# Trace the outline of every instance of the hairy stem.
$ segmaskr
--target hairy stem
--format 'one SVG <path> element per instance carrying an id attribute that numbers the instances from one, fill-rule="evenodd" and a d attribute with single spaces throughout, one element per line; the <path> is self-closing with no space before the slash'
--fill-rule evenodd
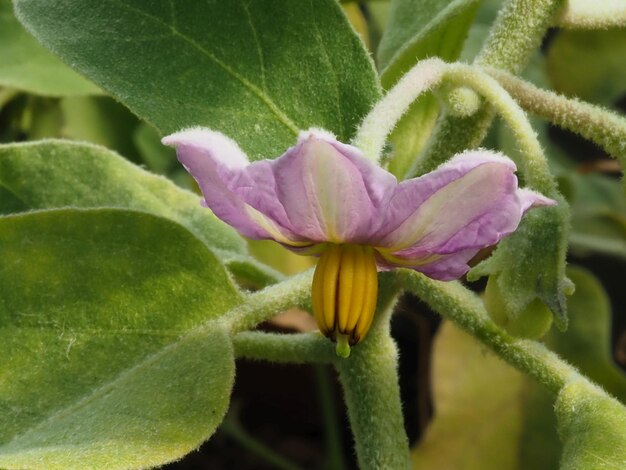
<path id="1" fill-rule="evenodd" d="M 318 333 L 280 334 L 255 331 L 238 333 L 234 336 L 233 341 L 236 357 L 259 360 L 264 360 L 281 363 L 332 363 L 337 359 L 334 346 L 328 339 Z"/>
<path id="2" fill-rule="evenodd" d="M 248 433 L 235 418 L 228 416 L 221 425 L 220 430 L 238 442 L 243 447 L 264 460 L 274 468 L 281 470 L 300 470 L 300 467 L 294 464 L 275 452 L 267 446 Z"/>
<path id="3" fill-rule="evenodd" d="M 361 343 L 353 348 L 350 358 L 335 362 L 343 388 L 356 448 L 359 466 L 362 470 L 379 469 L 409 469 L 410 465 L 408 442 L 404 428 L 399 391 L 397 371 L 397 353 L 395 345 L 389 333 L 389 317 L 398 290 L 392 276 L 381 276 L 381 287 L 376 320 L 366 339 Z"/>
<path id="4" fill-rule="evenodd" d="M 251 329 L 275 315 L 292 307 L 299 307 L 309 309 L 311 285 L 313 271 L 309 270 L 300 274 L 247 296 L 241 305 L 229 311 L 222 320 L 233 333 L 239 332 Z"/>
<path id="5" fill-rule="evenodd" d="M 476 67 L 460 64 L 450 65 L 445 74 L 446 81 L 461 86 L 469 86 L 482 95 L 498 112 L 513 132 L 525 157 L 521 163 L 526 182 L 532 188 L 552 196 L 556 195 L 556 183 L 551 173 L 540 143 L 524 112 L 501 85 L 494 79 Z"/>
<path id="6" fill-rule="evenodd" d="M 419 62 L 379 101 L 362 122 L 352 143 L 357 147 L 362 150 L 365 156 L 376 162 L 380 160 L 388 136 L 401 118 L 408 110 L 411 104 L 424 92 L 437 85 L 440 81 L 445 64 L 440 59 L 428 59 Z"/>
<path id="7" fill-rule="evenodd" d="M 626 118 L 601 107 L 563 96 L 550 91 L 540 89 L 533 85 L 508 73 L 493 68 L 489 68 L 484 70 L 496 79 L 516 101 L 523 108 L 563 128 L 576 133 L 600 146 L 609 154 L 620 161 L 626 169 Z"/>
<path id="8" fill-rule="evenodd" d="M 418 296 L 433 309 L 462 329 L 474 336 L 512 366 L 537 380 L 556 395 L 564 385 L 575 380 L 587 380 L 573 367 L 561 359 L 538 342 L 511 337 L 490 319 L 479 297 L 458 282 L 443 282 L 434 280 L 414 271 L 402 269 L 395 272 L 403 288 Z"/>
<path id="9" fill-rule="evenodd" d="M 562 4 L 563 0 L 509 0 L 502 9 L 491 31 L 489 36 L 475 62 L 479 65 L 496 67 L 516 74 L 524 67 L 533 51 L 538 47 L 554 16 Z M 489 106 L 483 106 L 479 112 L 467 118 L 446 115 L 441 118 L 434 134 L 424 152 L 412 170 L 411 176 L 431 171 L 456 153 L 478 146 L 485 136 L 495 115 Z"/>
<path id="10" fill-rule="evenodd" d="M 330 470 L 342 470 L 346 468 L 343 451 L 342 440 L 338 418 L 337 408 L 335 402 L 330 374 L 328 367 L 317 363 L 315 366 L 317 390 L 324 423 L 326 452 L 328 456 L 326 468 Z"/>

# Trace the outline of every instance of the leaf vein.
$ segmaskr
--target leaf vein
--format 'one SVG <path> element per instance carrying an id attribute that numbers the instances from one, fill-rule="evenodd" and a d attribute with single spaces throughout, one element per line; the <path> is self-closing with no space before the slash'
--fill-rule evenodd
<path id="1" fill-rule="evenodd" d="M 125 3 L 121 0 L 109 0 L 131 11 L 155 22 L 170 30 L 174 36 L 176 36 L 186 42 L 239 82 L 263 103 L 276 117 L 279 122 L 296 135 L 300 132 L 299 128 L 279 107 L 265 92 L 240 74 L 227 64 L 218 58 L 209 50 L 204 47 L 192 38 L 184 34 L 175 27 L 165 22 L 160 18 L 133 6 Z"/>

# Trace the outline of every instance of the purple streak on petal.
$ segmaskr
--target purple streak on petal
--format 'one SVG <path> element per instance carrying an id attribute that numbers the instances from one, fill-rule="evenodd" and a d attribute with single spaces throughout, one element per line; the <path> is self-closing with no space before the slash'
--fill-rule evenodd
<path id="1" fill-rule="evenodd" d="M 259 212 L 258 217 L 275 226 L 277 231 L 286 239 L 298 242 L 302 240 L 292 232 L 283 208 L 276 195 L 273 174 L 268 163 L 264 161 L 249 164 L 247 157 L 234 141 L 220 133 L 200 128 L 196 128 L 179 132 L 164 138 L 162 143 L 176 148 L 178 158 L 188 171 L 197 181 L 204 196 L 204 204 L 208 207 L 220 218 L 235 228 L 246 237 L 257 239 L 277 238 L 267 228 L 251 217 L 250 206 Z"/>
<path id="2" fill-rule="evenodd" d="M 277 194 L 292 225 L 302 237 L 319 242 L 325 241 L 363 243 L 367 241 L 380 219 L 378 213 L 386 198 L 396 183 L 395 178 L 362 156 L 358 149 L 338 142 L 329 134 L 319 131 L 313 130 L 301 134 L 298 144 L 290 149 L 281 157 L 272 163 L 276 180 Z"/>

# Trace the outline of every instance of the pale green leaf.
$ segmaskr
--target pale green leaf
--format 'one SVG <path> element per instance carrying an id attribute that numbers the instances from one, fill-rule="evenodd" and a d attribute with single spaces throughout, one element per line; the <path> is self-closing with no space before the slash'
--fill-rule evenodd
<path id="1" fill-rule="evenodd" d="M 451 324 L 445 323 L 436 338 L 433 356 L 433 388 L 435 415 L 423 439 L 413 452 L 413 468 L 417 470 L 510 470 L 517 469 L 519 441 L 521 437 L 524 408 L 520 399 L 524 388 L 524 377 L 490 353 L 474 339 Z"/>
<path id="2" fill-rule="evenodd" d="M 200 125 L 219 130 L 234 139 L 254 158 L 278 156 L 294 143 L 298 130 L 316 126 L 335 132 L 341 141 L 348 141 L 359 122 L 379 96 L 378 84 L 371 61 L 335 0 L 296 1 L 277 0 L 189 2 L 184 0 L 104 0 L 95 5 L 91 0 L 61 0 L 45 4 L 36 0 L 16 0 L 17 16 L 35 36 L 64 60 L 99 84 L 139 116 L 154 125 L 164 134 L 189 126 Z"/>
<path id="3" fill-rule="evenodd" d="M 479 4 L 480 0 L 456 0 L 452 2 L 445 0 L 394 0 L 391 5 L 387 28 L 382 38 L 378 51 L 379 65 L 382 70 L 381 79 L 384 88 L 390 88 L 421 59 L 437 56 L 447 61 L 455 61 L 461 52 L 464 41 Z M 390 171 L 400 178 L 404 178 L 410 172 L 413 162 L 426 143 L 433 129 L 439 113 L 439 103 L 433 95 L 428 94 L 419 98 L 400 121 L 390 137 L 390 141 L 393 145 L 392 156 L 388 166 Z"/>
<path id="4" fill-rule="evenodd" d="M 617 29 L 586 31 L 562 31 L 553 41 L 548 51 L 547 58 L 547 70 L 553 86 L 556 91 L 571 96 L 576 96 L 584 100 L 609 105 L 626 93 L 626 62 L 624 58 L 626 54 L 626 28 Z"/>
<path id="5" fill-rule="evenodd" d="M 105 148 L 88 144 L 56 140 L 29 143 L 0 145 L 0 187 L 9 192 L 28 209 L 46 209 L 68 206 L 88 208 L 97 207 L 118 207 L 148 212 L 171 219 L 183 225 L 224 258 L 236 257 L 246 253 L 245 242 L 234 230 L 218 219 L 208 210 L 200 206 L 200 196 L 180 189 L 164 178 L 148 173 Z"/>
<path id="6" fill-rule="evenodd" d="M 57 58 L 41 46 L 19 23 L 14 17 L 12 5 L 10 0 L 0 0 L 0 85 L 41 95 L 54 96 L 82 95 L 99 93 L 98 88 L 65 65 Z"/>
<path id="7" fill-rule="evenodd" d="M 559 470 L 616 470 L 626 468 L 626 409 L 621 403 L 607 395 L 601 390 L 583 381 L 575 381 L 566 384 L 560 392 L 556 402 L 555 407 L 558 423 L 559 434 L 564 444 L 564 448 Z"/>
<path id="8" fill-rule="evenodd" d="M 216 319 L 237 304 L 240 298 L 223 268 L 203 243 L 177 223 L 153 215 L 112 209 L 59 209 L 0 218 L 0 339 L 0 468 L 58 469 L 79 468 L 144 468 L 175 459 L 193 450 L 213 433 L 226 412 L 234 376 L 234 363 L 231 343 Z"/>
<path id="9" fill-rule="evenodd" d="M 558 464 L 561 447 L 555 428 L 556 423 L 552 409 L 553 397 L 544 389 L 496 357 L 472 337 L 446 322 L 438 333 L 434 343 L 432 372 L 434 409 L 434 417 L 422 440 L 413 451 L 413 469 L 462 470 L 554 470 Z"/>

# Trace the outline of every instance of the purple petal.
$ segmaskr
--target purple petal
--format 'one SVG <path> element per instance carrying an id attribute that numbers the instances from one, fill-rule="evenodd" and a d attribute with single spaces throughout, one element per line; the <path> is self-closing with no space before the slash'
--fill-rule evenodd
<path id="1" fill-rule="evenodd" d="M 406 267 L 421 272 L 434 279 L 444 281 L 448 281 L 458 279 L 468 272 L 470 268 L 467 263 L 476 255 L 479 250 L 475 249 L 467 249 L 453 254 L 441 255 L 426 255 L 422 258 L 417 260 L 413 259 L 400 260 L 392 255 L 387 257 L 377 251 L 377 263 L 382 269 L 386 270 L 401 267 Z"/>
<path id="2" fill-rule="evenodd" d="M 541 194 L 531 190 L 524 188 L 520 188 L 517 192 L 518 197 L 520 201 L 521 206 L 522 214 L 533 208 L 537 207 L 546 206 L 551 206 L 556 204 L 556 201 L 546 197 Z"/>
<path id="3" fill-rule="evenodd" d="M 386 215 L 386 221 L 378 235 L 377 246 L 388 264 L 410 266 L 412 262 L 414 268 L 438 279 L 453 278 L 467 271 L 467 262 L 479 249 L 493 244 L 516 229 L 525 209 L 554 202 L 528 190 L 518 190 L 514 163 L 502 155 L 486 151 L 471 151 L 458 155 L 431 173 L 400 184 L 391 199 Z"/>
<path id="4" fill-rule="evenodd" d="M 204 196 L 204 204 L 208 207 L 220 218 L 235 228 L 246 237 L 257 239 L 274 239 L 282 243 L 301 246 L 309 243 L 294 233 L 276 194 L 274 177 L 271 166 L 265 161 L 249 164 L 247 157 L 234 141 L 220 133 L 200 128 L 195 128 L 173 134 L 163 139 L 163 143 L 176 148 L 178 158 L 188 171 L 197 181 Z"/>
<path id="5" fill-rule="evenodd" d="M 339 143 L 332 135 L 319 131 L 314 130 L 301 134 L 297 145 L 288 150 L 283 156 L 271 163 L 274 169 L 278 197 L 284 207 L 289 220 L 300 236 L 318 242 L 326 241 L 339 242 L 362 243 L 367 241 L 380 221 L 379 210 L 383 207 L 396 184 L 395 178 L 362 156 L 359 150 L 354 147 Z"/>

